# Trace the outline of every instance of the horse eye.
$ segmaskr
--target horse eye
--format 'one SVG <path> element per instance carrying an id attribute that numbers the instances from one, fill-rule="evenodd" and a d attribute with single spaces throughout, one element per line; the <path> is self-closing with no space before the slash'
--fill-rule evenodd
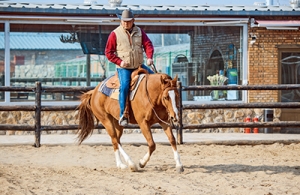
<path id="1" fill-rule="evenodd" d="M 164 99 L 167 100 L 169 99 L 169 96 L 165 96 Z"/>

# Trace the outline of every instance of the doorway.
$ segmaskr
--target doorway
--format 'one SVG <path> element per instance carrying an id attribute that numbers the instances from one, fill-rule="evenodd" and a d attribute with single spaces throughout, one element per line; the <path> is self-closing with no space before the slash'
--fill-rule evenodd
<path id="1" fill-rule="evenodd" d="M 279 83 L 282 84 L 300 84 L 300 49 L 281 49 L 279 52 Z M 296 89 L 294 90 L 282 90 L 280 94 L 280 101 L 283 102 L 300 102 L 300 89 Z M 281 114 L 280 120 L 283 121 L 300 121 L 300 109 L 294 108 L 289 109 L 285 108 L 283 108 Z M 285 127 L 281 128 L 281 133 L 296 133 L 298 128 Z"/>

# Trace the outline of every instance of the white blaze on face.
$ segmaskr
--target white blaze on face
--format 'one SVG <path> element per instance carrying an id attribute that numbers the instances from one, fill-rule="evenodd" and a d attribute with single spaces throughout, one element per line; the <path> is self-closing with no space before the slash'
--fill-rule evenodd
<path id="1" fill-rule="evenodd" d="M 178 114 L 178 110 L 176 106 L 175 96 L 176 98 L 174 90 L 169 90 L 168 93 L 171 100 L 173 109 L 176 115 L 177 121 L 179 119 Z"/>

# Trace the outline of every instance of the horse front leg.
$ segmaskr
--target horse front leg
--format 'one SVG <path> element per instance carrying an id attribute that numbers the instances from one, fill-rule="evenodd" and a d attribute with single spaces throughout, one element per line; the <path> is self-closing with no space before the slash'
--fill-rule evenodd
<path id="1" fill-rule="evenodd" d="M 167 136 L 172 148 L 174 156 L 174 159 L 176 163 L 176 169 L 178 173 L 180 173 L 184 171 L 183 165 L 182 164 L 180 160 L 180 156 L 177 150 L 177 146 L 175 138 L 172 131 L 172 128 L 163 123 L 159 124 L 163 127 L 164 131 Z"/>
<path id="2" fill-rule="evenodd" d="M 140 124 L 140 127 L 145 138 L 147 142 L 148 146 L 148 151 L 144 156 L 141 160 L 140 158 L 139 165 L 142 169 L 143 168 L 145 167 L 148 161 L 149 161 L 152 154 L 155 150 L 156 149 L 156 145 L 153 139 L 152 133 L 149 125 L 144 123 L 145 124 Z"/>
<path id="3" fill-rule="evenodd" d="M 149 150 L 144 156 L 141 160 L 140 158 L 139 164 L 140 168 L 144 168 L 149 160 L 150 160 L 150 157 L 153 152 L 153 150 L 151 153 L 150 148 Z"/>

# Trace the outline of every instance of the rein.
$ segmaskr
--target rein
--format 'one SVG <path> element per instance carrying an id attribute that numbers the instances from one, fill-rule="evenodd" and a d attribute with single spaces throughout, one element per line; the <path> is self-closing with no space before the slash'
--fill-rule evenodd
<path id="1" fill-rule="evenodd" d="M 152 109 L 157 118 L 162 122 L 169 126 L 171 126 L 171 124 L 161 119 L 156 112 L 154 108 L 154 106 L 151 101 L 149 95 L 147 87 L 148 80 L 148 76 L 150 75 L 146 75 L 146 80 L 145 84 L 146 94 L 148 98 L 150 105 L 151 103 Z"/>

